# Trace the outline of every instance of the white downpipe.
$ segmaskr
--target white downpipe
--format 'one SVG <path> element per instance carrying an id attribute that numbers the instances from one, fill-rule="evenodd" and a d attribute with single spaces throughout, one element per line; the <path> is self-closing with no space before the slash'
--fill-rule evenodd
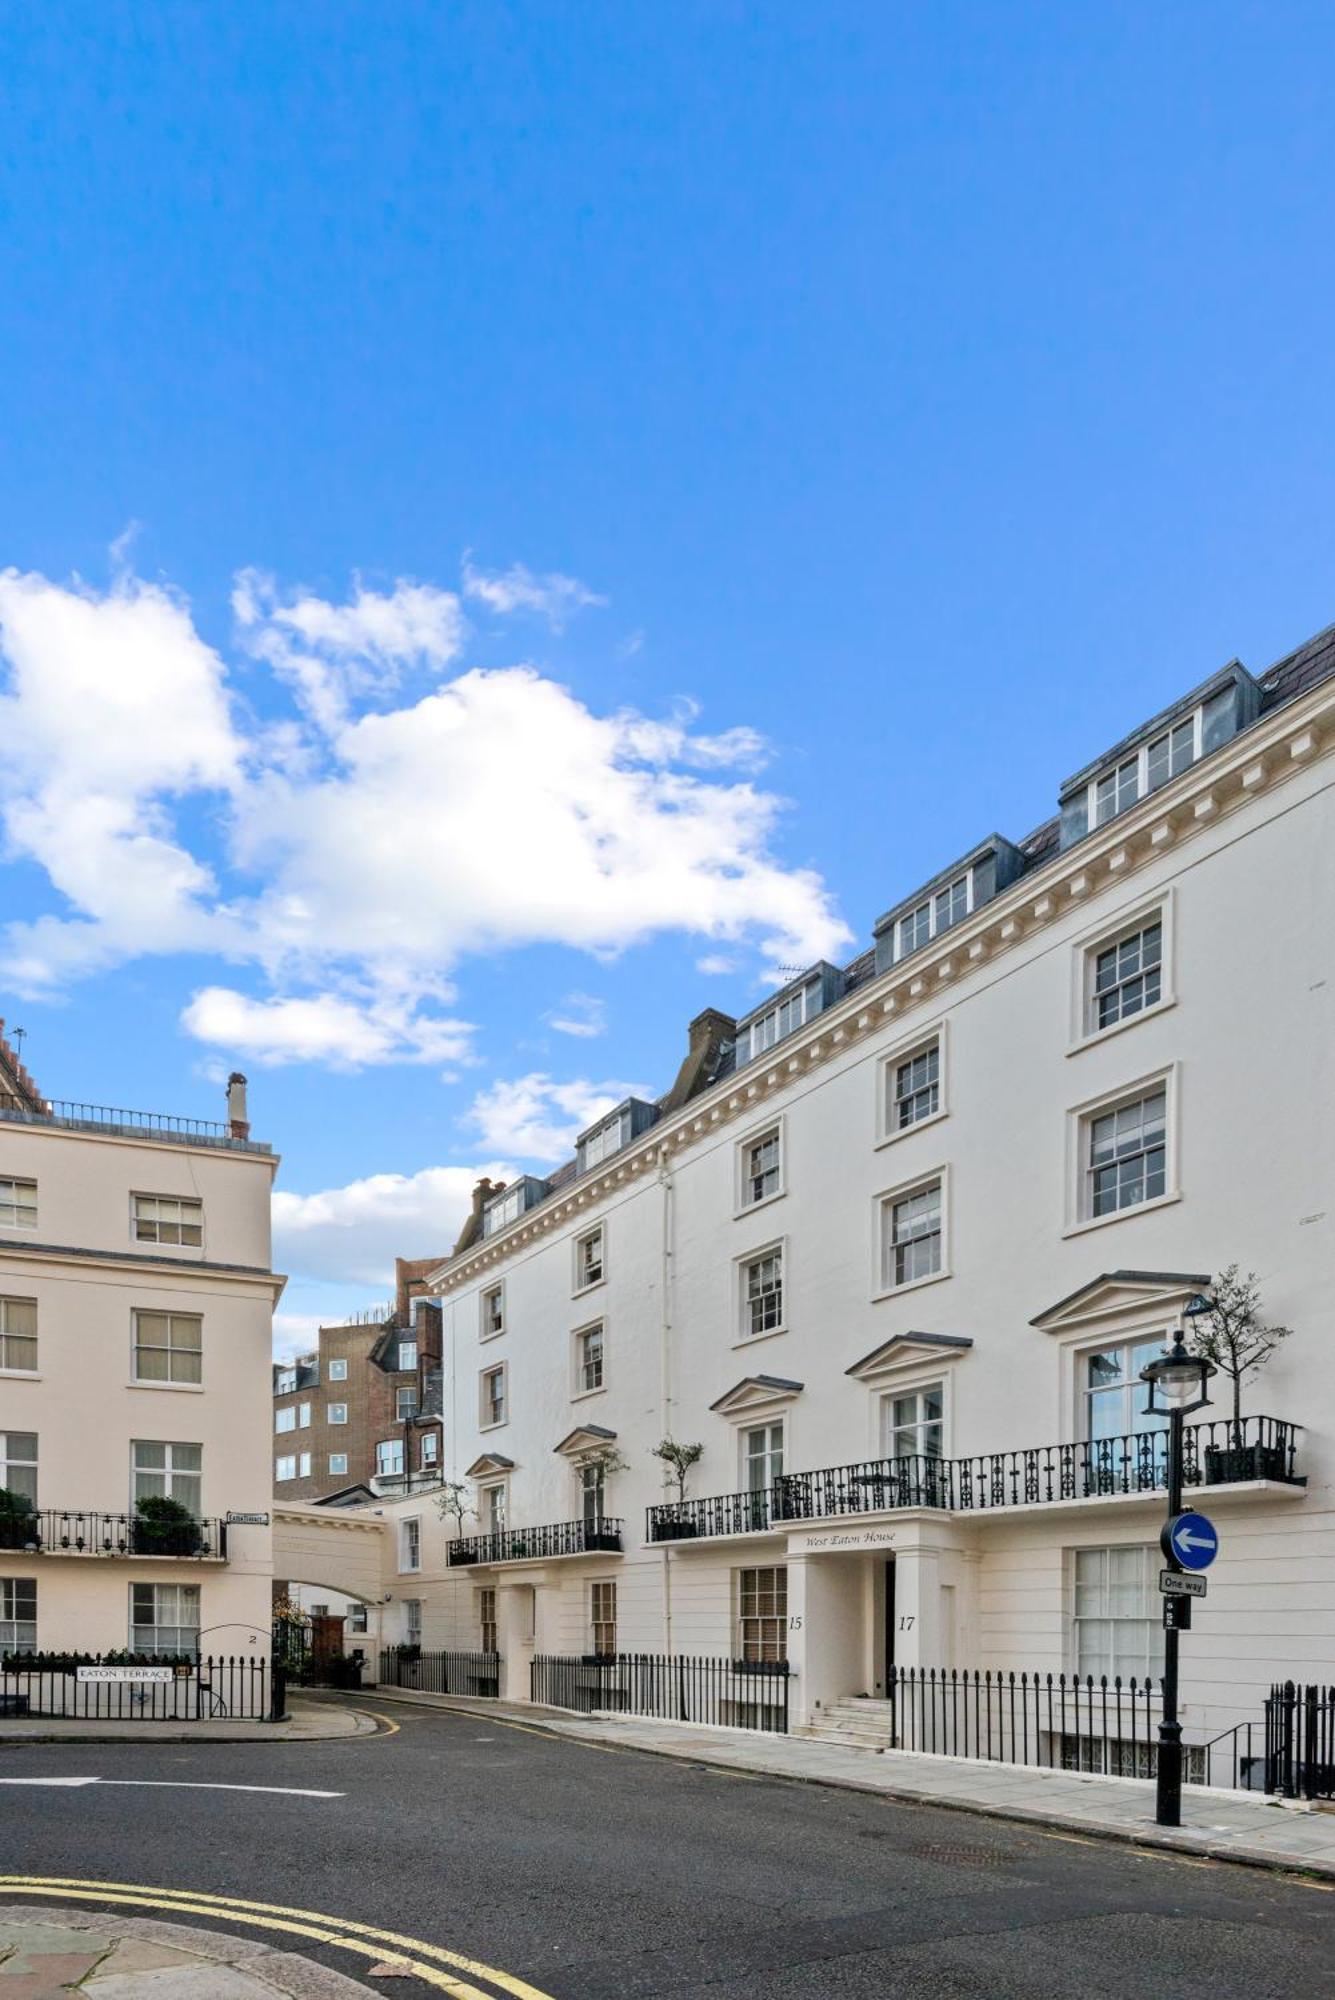
<path id="1" fill-rule="evenodd" d="M 672 1436 L 672 1361 L 673 1294 L 675 1266 L 675 1187 L 667 1157 L 664 1153 L 659 1160 L 658 1179 L 662 1193 L 661 1218 L 660 1396 L 661 1435 L 666 1438 Z M 672 1653 L 672 1571 L 670 1546 L 665 1542 L 662 1547 L 664 1642 L 665 1653 Z"/>

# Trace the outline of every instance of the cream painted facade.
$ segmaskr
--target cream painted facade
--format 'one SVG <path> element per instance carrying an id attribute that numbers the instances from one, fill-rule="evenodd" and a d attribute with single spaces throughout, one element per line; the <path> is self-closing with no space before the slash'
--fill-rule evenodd
<path id="1" fill-rule="evenodd" d="M 33 1112 L 10 1095 L 0 1103 L 0 1222 L 0 1301 L 19 1302 L 9 1324 L 35 1328 L 35 1347 L 10 1341 L 0 1365 L 0 1484 L 36 1500 L 38 1535 L 6 1535 L 17 1547 L 0 1546 L 0 1650 L 101 1651 L 148 1645 L 155 1627 L 162 1651 L 197 1647 L 204 1655 L 269 1654 L 272 1567 L 270 1527 L 225 1523 L 230 1512 L 268 1516 L 271 1505 L 270 1441 L 272 1314 L 283 1281 L 272 1274 L 269 1213 L 277 1156 L 222 1127 L 139 1123 L 135 1114 L 46 1105 Z M 135 1500 L 149 1492 L 177 1498 L 203 1525 L 200 1555 L 136 1554 Z M 200 1242 L 142 1241 L 145 1228 L 167 1237 L 200 1231 Z"/>
<path id="2" fill-rule="evenodd" d="M 476 1648 L 494 1621 L 507 1694 L 524 1699 L 532 1653 L 589 1654 L 615 1585 L 615 1649 L 733 1656 L 772 1643 L 787 1651 L 799 1723 L 842 1695 L 883 1691 L 889 1664 L 1043 1672 L 1156 1667 L 1162 1495 L 1079 1474 L 1155 1444 L 1090 1452 L 1091 1436 L 1139 1433 L 1140 1384 L 1091 1403 L 1095 1356 L 1161 1346 L 1186 1300 L 1232 1261 L 1259 1274 L 1267 1316 L 1296 1330 L 1245 1394 L 1244 1412 L 1276 1420 L 1280 1453 L 1190 1494 L 1219 1524 L 1223 1548 L 1182 1653 L 1188 1742 L 1253 1716 L 1272 1678 L 1330 1678 L 1335 1652 L 1335 1142 L 1331 1117 L 1335 970 L 1335 680 L 1321 679 L 1272 709 L 1168 781 L 1041 863 L 604 1159 L 441 1267 L 446 1475 L 468 1483 L 476 1535 L 499 1505 L 510 1537 L 502 1559 L 449 1567 L 446 1530 L 429 1495 L 381 1505 L 387 1637 L 407 1638 L 410 1604 L 426 1647 Z M 1163 1119 L 1162 1186 L 1135 1204 L 1093 1215 L 1095 1122 L 1136 1102 Z M 538 1559 L 520 1532 L 581 1519 L 581 1457 L 610 1442 L 629 1465 L 608 1477 L 604 1513 L 624 1522 L 620 1549 Z M 1094 986 L 1100 953 L 1158 926 L 1161 966 L 1155 1002 L 1099 1028 Z M 691 1535 L 652 1539 L 645 1512 L 670 1497 L 651 1449 L 665 1435 L 704 1446 L 689 1480 Z M 897 1204 L 940 1189 L 938 1266 L 895 1283 Z M 937 1098 L 898 1130 L 902 1066 L 929 1047 L 937 1050 Z M 774 1252 L 783 1282 L 772 1328 L 746 1297 Z M 884 1468 L 915 1440 L 929 1466 L 896 1486 Z M 581 1286 L 580 1241 L 603 1230 L 598 1282 Z M 601 1382 L 585 1386 L 583 1332 L 602 1328 Z M 743 1626 L 744 1614 L 779 1586 L 785 1599 L 772 1626 Z M 404 1519 L 418 1519 L 418 1567 L 405 1567 Z M 748 1149 L 777 1134 L 777 1174 Z M 1203 1420 L 1229 1415 L 1223 1382 Z"/>

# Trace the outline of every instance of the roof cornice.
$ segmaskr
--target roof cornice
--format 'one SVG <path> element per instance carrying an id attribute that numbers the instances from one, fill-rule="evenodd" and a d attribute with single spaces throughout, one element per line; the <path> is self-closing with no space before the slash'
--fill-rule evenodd
<path id="1" fill-rule="evenodd" d="M 585 1176 L 481 1244 L 429 1274 L 428 1282 L 437 1296 L 452 1293 L 579 1218 L 628 1185 L 661 1171 L 695 1141 L 755 1112 L 790 1083 L 836 1059 L 886 1025 L 938 1005 L 966 975 L 1009 956 L 1021 945 L 1169 851 L 1189 843 L 1234 812 L 1279 788 L 1305 766 L 1335 750 L 1335 679 L 1328 679 L 1263 717 L 1138 804 L 1034 868 L 935 941 L 822 1011 L 809 1026 L 654 1125 L 597 1172 Z"/>

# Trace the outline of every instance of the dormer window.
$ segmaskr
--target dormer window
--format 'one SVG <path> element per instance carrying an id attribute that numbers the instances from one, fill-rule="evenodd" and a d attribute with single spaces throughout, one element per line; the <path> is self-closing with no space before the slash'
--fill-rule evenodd
<path id="1" fill-rule="evenodd" d="M 973 871 L 969 869 L 899 920 L 896 956 L 901 958 L 918 949 L 968 915 L 973 907 Z"/>
<path id="2" fill-rule="evenodd" d="M 577 1140 L 577 1172 L 584 1173 L 613 1156 L 654 1123 L 658 1116 L 658 1107 L 645 1100 L 630 1097 Z"/>
<path id="3" fill-rule="evenodd" d="M 994 833 L 918 892 L 887 911 L 872 928 L 876 943 L 876 971 L 882 974 L 942 936 L 983 907 L 1024 872 L 1025 857 L 1013 844 Z"/>
<path id="4" fill-rule="evenodd" d="M 483 1212 L 483 1235 L 487 1238 L 509 1225 L 547 1196 L 550 1190 L 546 1181 L 525 1175 L 520 1177 L 487 1204 Z"/>
<path id="5" fill-rule="evenodd" d="M 739 1023 L 737 1046 L 737 1063 L 743 1064 L 768 1051 L 805 1025 L 834 1001 L 842 989 L 842 975 L 832 966 L 823 962 L 798 982 L 787 988 L 768 1004 Z"/>
<path id="6" fill-rule="evenodd" d="M 1200 754 L 1200 738 L 1203 710 L 1199 709 L 1153 738 L 1091 781 L 1089 803 L 1090 825 L 1100 827 L 1190 767 Z"/>

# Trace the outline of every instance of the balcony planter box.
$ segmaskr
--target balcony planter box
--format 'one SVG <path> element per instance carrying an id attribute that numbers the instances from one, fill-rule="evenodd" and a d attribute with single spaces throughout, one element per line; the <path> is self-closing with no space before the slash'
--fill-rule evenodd
<path id="1" fill-rule="evenodd" d="M 657 1542 L 664 1541 L 674 1541 L 697 1538 L 699 1532 L 698 1524 L 692 1522 L 657 1522 L 654 1529 L 653 1540 Z"/>
<path id="2" fill-rule="evenodd" d="M 1282 1447 L 1257 1444 L 1245 1444 L 1225 1447 L 1207 1446 L 1204 1455 L 1204 1482 L 1210 1485 L 1269 1479 L 1280 1481 L 1287 1479 L 1286 1450 Z"/>
<path id="3" fill-rule="evenodd" d="M 193 1524 L 164 1523 L 136 1520 L 132 1529 L 131 1553 L 140 1556 L 179 1557 L 195 1557 L 204 1551 L 203 1535 L 199 1527 Z"/>
<path id="4" fill-rule="evenodd" d="M 590 1528 L 585 1531 L 584 1544 L 586 1552 L 619 1552 L 621 1548 L 621 1538 L 618 1532 L 604 1529 Z"/>
<path id="5" fill-rule="evenodd" d="M 21 1552 L 26 1550 L 39 1548 L 41 1539 L 36 1515 L 4 1514 L 0 1516 L 0 1550 Z"/>

